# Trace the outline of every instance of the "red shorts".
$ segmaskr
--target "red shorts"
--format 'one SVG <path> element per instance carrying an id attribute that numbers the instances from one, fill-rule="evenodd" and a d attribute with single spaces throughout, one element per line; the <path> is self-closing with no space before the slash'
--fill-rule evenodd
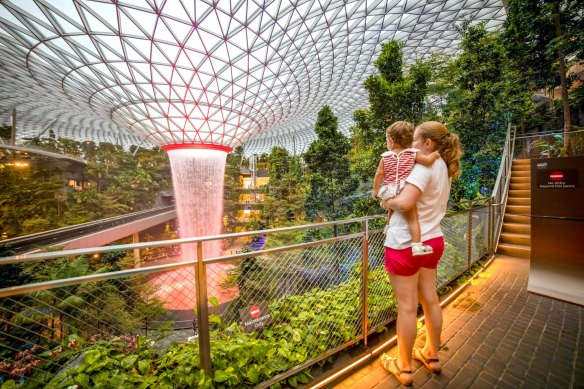
<path id="1" fill-rule="evenodd" d="M 411 276 L 417 273 L 421 268 L 436 269 L 438 262 L 444 251 L 444 237 L 438 237 L 423 242 L 423 243 L 432 247 L 434 253 L 420 256 L 413 256 L 411 247 L 399 250 L 385 247 L 385 269 L 392 274 L 402 276 Z"/>

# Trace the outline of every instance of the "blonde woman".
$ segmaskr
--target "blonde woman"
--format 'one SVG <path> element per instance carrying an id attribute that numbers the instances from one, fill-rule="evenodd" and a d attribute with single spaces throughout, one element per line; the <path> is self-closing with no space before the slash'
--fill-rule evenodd
<path id="1" fill-rule="evenodd" d="M 404 385 L 412 385 L 412 358 L 420 361 L 432 373 L 440 373 L 439 349 L 442 326 L 442 313 L 436 290 L 436 268 L 444 250 L 444 239 L 440 224 L 445 215 L 450 191 L 451 178 L 460 175 L 460 157 L 462 153 L 458 136 L 449 132 L 442 123 L 430 121 L 420 124 L 414 131 L 413 147 L 419 150 L 421 154 L 429 155 L 436 151 L 442 156 L 429 167 L 417 163 L 409 175 L 399 196 L 382 201 L 382 207 L 395 211 L 391 219 L 385 242 L 385 267 L 389 274 L 398 309 L 397 322 L 397 335 L 398 357 L 393 359 L 384 353 L 381 357 L 381 364 Z M 423 244 L 428 245 L 434 250 L 432 254 L 421 256 L 413 256 L 411 246 L 412 240 L 404 214 L 417 206 Z M 416 321 L 418 297 L 424 311 L 427 334 L 424 347 L 419 350 L 413 350 L 417 332 L 417 325 Z"/>

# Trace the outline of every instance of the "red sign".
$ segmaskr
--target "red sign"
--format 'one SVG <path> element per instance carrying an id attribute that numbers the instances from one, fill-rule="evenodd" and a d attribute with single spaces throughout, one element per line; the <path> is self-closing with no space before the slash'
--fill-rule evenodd
<path id="1" fill-rule="evenodd" d="M 260 316 L 261 312 L 259 308 L 260 307 L 253 305 L 250 310 L 250 315 L 254 318 L 256 318 Z"/>
<path id="2" fill-rule="evenodd" d="M 249 332 L 259 330 L 264 327 L 268 325 L 272 322 L 272 317 L 270 313 L 270 310 L 266 301 L 261 301 L 249 306 L 240 309 L 239 312 L 241 320 L 244 326 L 244 331 Z"/>
<path id="3" fill-rule="evenodd" d="M 550 181 L 554 182 L 558 182 L 563 180 L 564 178 L 564 173 L 561 171 L 552 171 L 551 173 L 550 171 L 549 177 Z"/>

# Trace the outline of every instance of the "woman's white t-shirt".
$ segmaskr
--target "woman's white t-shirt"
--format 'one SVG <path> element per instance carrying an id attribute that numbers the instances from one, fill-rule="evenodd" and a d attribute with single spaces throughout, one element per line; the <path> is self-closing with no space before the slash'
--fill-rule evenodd
<path id="1" fill-rule="evenodd" d="M 424 241 L 438 237 L 443 236 L 440 223 L 446 212 L 450 189 L 450 179 L 448 176 L 448 170 L 444 160 L 440 158 L 433 163 L 431 167 L 427 167 L 417 163 L 405 182 L 416 186 L 423 193 L 417 203 L 417 209 L 421 232 L 422 241 Z M 388 230 L 385 241 L 385 246 L 391 248 L 400 250 L 410 247 L 412 242 L 411 236 L 407 222 L 402 213 L 398 212 L 394 212 L 390 220 L 389 230 Z"/>

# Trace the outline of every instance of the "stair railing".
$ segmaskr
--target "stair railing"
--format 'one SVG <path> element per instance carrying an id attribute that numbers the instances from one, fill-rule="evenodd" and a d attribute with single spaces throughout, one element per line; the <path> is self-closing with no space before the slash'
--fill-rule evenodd
<path id="1" fill-rule="evenodd" d="M 492 195 L 491 213 L 493 222 L 492 226 L 493 236 L 491 237 L 490 246 L 491 252 L 495 251 L 498 244 L 502 229 L 508 191 L 510 182 L 512 162 L 514 153 L 516 132 L 516 127 L 509 124 L 507 130 L 504 147 L 501 158 L 500 166 Z"/>

